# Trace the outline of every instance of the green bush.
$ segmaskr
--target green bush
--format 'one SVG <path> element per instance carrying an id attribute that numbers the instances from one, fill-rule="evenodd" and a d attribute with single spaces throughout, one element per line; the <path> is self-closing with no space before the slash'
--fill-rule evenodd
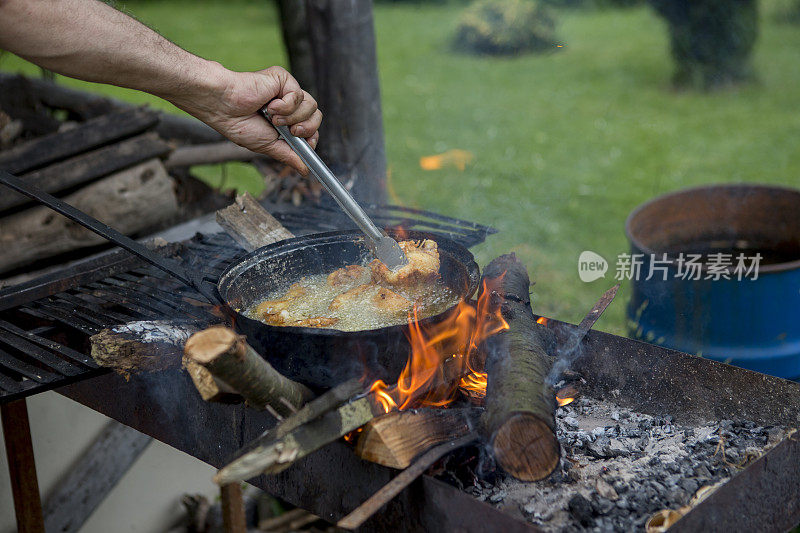
<path id="1" fill-rule="evenodd" d="M 644 4 L 646 0 L 543 0 L 546 4 L 559 7 L 572 8 L 586 8 L 593 9 L 616 8 L 626 8 Z"/>
<path id="2" fill-rule="evenodd" d="M 454 42 L 456 49 L 471 53 L 497 55 L 509 55 L 548 49 L 553 49 L 555 45 L 555 22 L 549 11 L 542 3 L 532 0 L 478 0 L 464 11 L 457 27 Z"/>
<path id="3" fill-rule="evenodd" d="M 776 8 L 773 14 L 774 21 L 781 23 L 800 24 L 800 0 L 782 0 L 777 3 Z"/>
<path id="4" fill-rule="evenodd" d="M 666 19 L 669 28 L 671 51 L 677 67 L 674 79 L 676 85 L 709 89 L 726 86 L 750 79 L 752 75 L 750 59 L 757 36 L 758 21 L 756 0 L 650 0 L 651 4 L 662 17 Z"/>

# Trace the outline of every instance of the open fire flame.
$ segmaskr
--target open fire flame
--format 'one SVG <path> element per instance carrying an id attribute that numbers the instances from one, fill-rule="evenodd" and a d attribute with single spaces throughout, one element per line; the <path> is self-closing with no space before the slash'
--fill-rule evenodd
<path id="1" fill-rule="evenodd" d="M 462 300 L 452 314 L 442 321 L 425 327 L 420 325 L 416 306 L 409 315 L 409 339 L 412 350 L 411 355 L 396 384 L 391 387 L 381 380 L 375 381 L 370 387 L 385 412 L 426 406 L 431 407 L 442 407 L 451 403 L 457 398 L 459 391 L 470 398 L 479 399 L 486 395 L 487 375 L 483 370 L 484 356 L 478 348 L 484 340 L 493 335 L 509 328 L 500 311 L 500 302 L 490 297 L 492 293 L 485 280 L 476 306 Z"/>

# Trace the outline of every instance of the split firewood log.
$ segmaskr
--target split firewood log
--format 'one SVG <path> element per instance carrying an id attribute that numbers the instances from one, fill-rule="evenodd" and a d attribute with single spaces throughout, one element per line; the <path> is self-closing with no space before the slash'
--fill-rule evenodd
<path id="1" fill-rule="evenodd" d="M 546 351 L 546 336 L 541 325 L 536 322 L 530 306 L 529 289 L 530 283 L 526 269 L 513 253 L 498 257 L 484 269 L 487 290 L 493 290 L 493 298 L 500 298 L 502 314 L 510 328 L 486 340 L 487 353 L 486 368 L 488 379 L 484 414 L 482 418 L 484 435 L 488 440 L 496 460 L 505 471 L 523 481 L 537 481 L 549 475 L 557 467 L 560 457 L 560 448 L 555 431 L 556 398 L 553 390 L 546 380 L 553 361 Z"/>
<path id="2" fill-rule="evenodd" d="M 184 350 L 185 355 L 188 360 L 205 368 L 215 377 L 228 385 L 246 399 L 253 408 L 272 410 L 282 416 L 291 414 L 313 397 L 312 392 L 302 384 L 293 381 L 279 373 L 246 342 L 245 338 L 226 326 L 215 326 L 193 334 L 187 341 Z"/>
<path id="3" fill-rule="evenodd" d="M 363 427 L 358 437 L 355 451 L 359 457 L 382 465 L 398 469 L 407 468 L 415 457 L 436 445 L 462 437 L 477 428 L 482 409 L 478 408 L 433 409 L 426 408 L 403 411 L 393 411 L 374 419 Z"/>

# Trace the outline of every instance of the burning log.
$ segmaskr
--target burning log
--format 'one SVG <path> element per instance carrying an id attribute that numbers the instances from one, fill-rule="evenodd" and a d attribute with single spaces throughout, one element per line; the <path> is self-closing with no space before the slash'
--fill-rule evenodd
<path id="1" fill-rule="evenodd" d="M 272 409 L 282 415 L 290 414 L 314 396 L 305 386 L 285 377 L 279 373 L 264 359 L 249 346 L 244 338 L 226 326 L 215 326 L 194 334 L 187 341 L 184 350 L 187 359 L 206 368 L 217 378 L 228 385 L 243 396 L 252 407 L 259 409 Z"/>
<path id="2" fill-rule="evenodd" d="M 434 446 L 466 435 L 477 427 L 482 409 L 476 408 L 460 408 L 456 409 L 423 409 L 404 411 L 394 411 L 376 418 L 366 425 L 358 437 L 355 453 L 362 458 L 388 467 L 400 469 L 407 468 L 416 456 Z"/>
<path id="3" fill-rule="evenodd" d="M 483 429 L 499 465 L 510 474 L 523 481 L 541 480 L 556 468 L 560 455 L 560 447 L 555 432 L 555 418 L 556 400 L 554 392 L 546 380 L 552 361 L 545 348 L 545 339 L 532 313 L 529 295 L 530 282 L 525 268 L 512 253 L 498 257 L 484 269 L 487 290 L 492 290 L 502 301 L 501 311 L 510 328 L 486 340 L 487 351 L 486 370 L 488 376 Z"/>

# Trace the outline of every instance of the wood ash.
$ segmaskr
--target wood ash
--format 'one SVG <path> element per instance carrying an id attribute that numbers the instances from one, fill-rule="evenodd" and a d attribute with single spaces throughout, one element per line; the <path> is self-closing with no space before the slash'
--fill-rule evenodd
<path id="1" fill-rule="evenodd" d="M 580 398 L 557 411 L 557 434 L 563 450 L 560 465 L 552 475 L 540 482 L 521 482 L 487 464 L 486 454 L 473 451 L 471 455 L 453 458 L 437 472 L 442 479 L 458 485 L 477 498 L 511 513 L 520 514 L 546 531 L 643 531 L 645 523 L 652 514 L 663 509 L 676 509 L 687 504 L 699 488 L 725 481 L 780 441 L 786 435 L 786 428 L 758 425 L 752 421 L 722 420 L 714 424 L 691 426 L 675 423 L 670 415 L 653 416 L 621 408 L 608 401 Z"/>

